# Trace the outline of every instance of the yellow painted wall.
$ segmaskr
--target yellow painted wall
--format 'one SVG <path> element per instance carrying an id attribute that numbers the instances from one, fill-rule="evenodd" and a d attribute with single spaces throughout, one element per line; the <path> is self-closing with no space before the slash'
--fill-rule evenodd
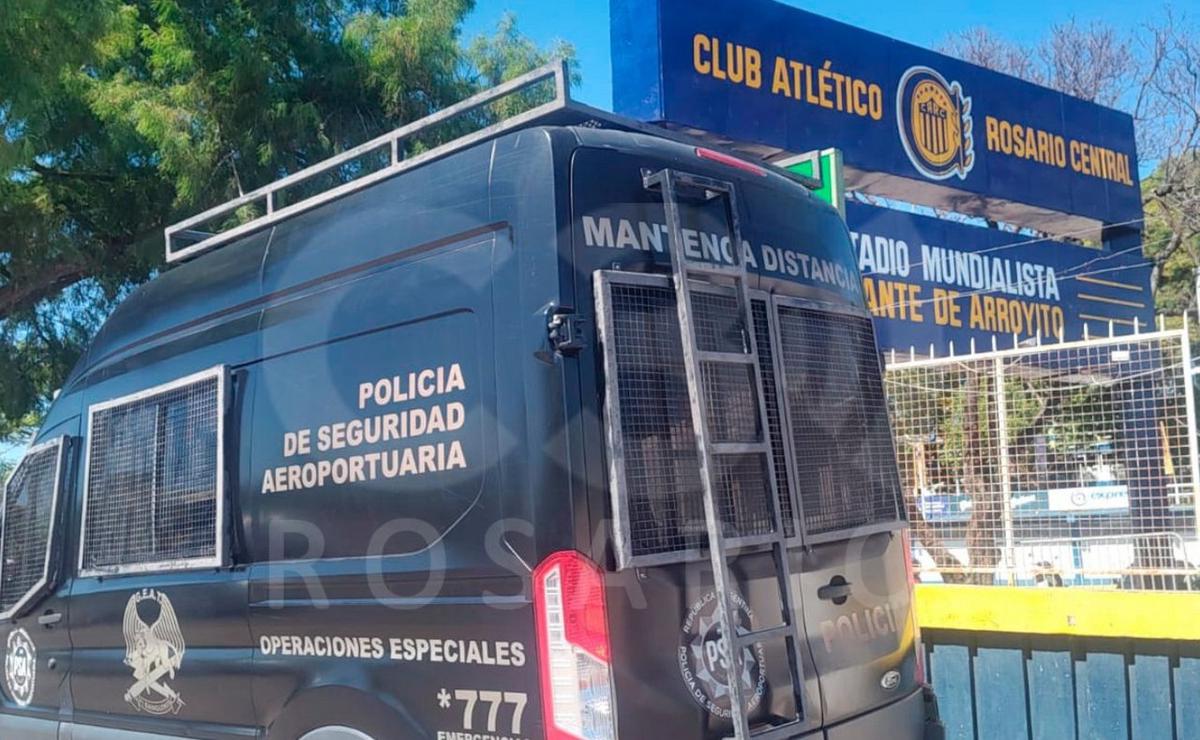
<path id="1" fill-rule="evenodd" d="M 1200 593 L 1115 591 L 1068 588 L 1021 588 L 1015 587 L 918 584 L 916 611 L 921 628 L 971 630 L 1030 634 L 1189 640 L 1200 640 Z"/>

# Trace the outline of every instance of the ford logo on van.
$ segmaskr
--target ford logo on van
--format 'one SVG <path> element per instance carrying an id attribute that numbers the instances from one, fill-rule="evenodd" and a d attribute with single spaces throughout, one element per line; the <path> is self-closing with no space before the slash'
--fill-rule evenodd
<path id="1" fill-rule="evenodd" d="M 901 681 L 901 676 L 899 672 L 895 670 L 890 670 L 883 675 L 880 682 L 881 687 L 887 691 L 893 691 L 898 687 Z"/>

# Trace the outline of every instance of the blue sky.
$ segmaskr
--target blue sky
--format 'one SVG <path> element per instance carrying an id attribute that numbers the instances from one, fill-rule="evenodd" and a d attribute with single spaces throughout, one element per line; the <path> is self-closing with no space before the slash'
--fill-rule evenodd
<path id="1" fill-rule="evenodd" d="M 829 0 L 802 2 L 790 0 L 789 4 L 921 46 L 933 47 L 948 34 L 974 26 L 985 26 L 1004 37 L 1031 44 L 1042 38 L 1050 27 L 1074 16 L 1080 22 L 1103 20 L 1118 28 L 1135 27 L 1147 18 L 1146 4 L 1130 0 L 991 0 L 964 2 L 929 0 L 918 4 L 872 0 L 857 3 Z M 515 11 L 522 31 L 544 45 L 559 37 L 576 45 L 584 82 L 577 94 L 583 102 L 611 109 L 608 0 L 477 0 L 477 5 L 464 30 L 468 36 L 490 31 L 505 11 Z M 711 3 L 723 0 L 697 0 Z"/>

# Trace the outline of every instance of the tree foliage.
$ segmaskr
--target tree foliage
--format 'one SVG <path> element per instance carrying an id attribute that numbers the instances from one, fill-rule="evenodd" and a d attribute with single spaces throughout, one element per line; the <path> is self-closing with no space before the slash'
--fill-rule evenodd
<path id="1" fill-rule="evenodd" d="M 15 435 L 33 423 L 115 301 L 162 266 L 162 227 L 174 220 L 257 187 L 457 101 L 484 87 L 532 69 L 555 55 L 573 55 L 567 44 L 544 50 L 519 33 L 514 17 L 505 16 L 493 36 L 464 41 L 460 29 L 473 1 L 469 0 L 7 0 L 0 9 L 0 67 L 6 74 L 0 93 L 0 235 L 0 437 Z"/>
<path id="2" fill-rule="evenodd" d="M 1084 26 L 1071 19 L 1066 22 L 1054 25 L 1038 44 L 1027 46 L 1009 41 L 982 27 L 969 28 L 946 39 L 940 46 L 944 53 L 1088 100 L 1111 106 L 1118 103 L 1124 93 L 1136 83 L 1135 62 L 1129 39 L 1121 37 L 1110 25 L 1096 22 Z"/>
<path id="3" fill-rule="evenodd" d="M 1129 110 L 1135 118 L 1139 160 L 1154 170 L 1142 183 L 1144 255 L 1154 263 L 1155 302 L 1161 312 L 1177 315 L 1196 306 L 1195 276 L 1200 262 L 1200 30 L 1192 20 L 1168 7 L 1125 34 L 1100 21 L 1083 26 L 1073 20 L 1052 27 L 1044 39 L 1033 46 L 1014 43 L 978 27 L 950 36 L 942 45 L 943 51 L 977 64 L 1018 76 L 1085 99 Z"/>
<path id="4" fill-rule="evenodd" d="M 1155 171 L 1142 182 L 1144 255 L 1154 263 L 1155 301 L 1159 310 L 1180 314 L 1194 305 L 1194 276 L 1200 261 L 1200 80 L 1200 46 L 1194 26 L 1167 10 L 1157 20 L 1149 20 L 1133 33 L 1122 34 L 1103 22 L 1083 26 L 1072 20 L 1052 27 L 1040 44 L 1021 45 L 999 37 L 985 29 L 969 29 L 947 39 L 941 50 L 976 64 L 1017 76 L 1081 98 L 1127 109 L 1134 115 L 1141 162 L 1151 162 Z M 1013 449 L 1044 448 L 1045 463 L 1033 466 L 1028 458 L 1010 460 L 1008 473 L 1018 490 L 1043 490 L 1072 482 L 1053 479 L 1069 469 L 1074 458 L 1098 445 L 1115 443 L 1113 431 L 1117 426 L 1103 387 L 1086 385 L 1055 387 L 1055 380 L 1039 381 L 1035 374 L 1009 376 L 1004 389 L 1009 446 Z M 978 425 L 977 393 L 969 391 L 926 398 L 917 395 L 918 408 L 938 409 L 934 429 L 909 432 L 921 460 L 934 459 L 951 479 L 944 482 L 969 495 L 973 505 L 966 532 L 968 562 L 975 571 L 949 579 L 990 582 L 997 557 L 995 534 L 999 528 L 1000 488 L 974 457 L 991 444 L 987 425 Z M 906 487 L 909 512 L 922 542 L 942 567 L 957 566 L 934 528 L 925 521 L 914 501 L 920 486 L 929 481 L 912 481 Z"/>

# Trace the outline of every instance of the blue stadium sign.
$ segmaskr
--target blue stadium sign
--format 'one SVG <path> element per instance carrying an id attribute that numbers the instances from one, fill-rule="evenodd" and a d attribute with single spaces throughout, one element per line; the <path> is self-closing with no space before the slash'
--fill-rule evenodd
<path id="1" fill-rule="evenodd" d="M 925 352 L 933 342 L 939 355 L 953 342 L 958 351 L 965 351 L 973 339 L 979 349 L 990 348 L 993 338 L 1003 347 L 1039 336 L 1075 339 L 1087 334 L 1131 333 L 1136 322 L 1141 331 L 1150 330 L 1154 319 L 1153 304 L 1148 285 L 1151 268 L 1138 246 L 1100 249 L 1046 239 L 1035 239 L 1013 233 L 852 202 L 846 204 L 846 218 L 856 250 L 866 304 L 875 317 L 880 347 Z"/>
<path id="2" fill-rule="evenodd" d="M 614 107 L 618 113 L 705 131 L 764 149 L 797 153 L 827 146 L 843 150 L 848 186 L 886 196 L 979 214 L 1061 234 L 1087 228 L 1097 237 L 1100 224 L 1126 224 L 1141 218 L 1133 121 L 1129 115 L 769 0 L 730 3 L 687 0 L 612 0 Z"/>

